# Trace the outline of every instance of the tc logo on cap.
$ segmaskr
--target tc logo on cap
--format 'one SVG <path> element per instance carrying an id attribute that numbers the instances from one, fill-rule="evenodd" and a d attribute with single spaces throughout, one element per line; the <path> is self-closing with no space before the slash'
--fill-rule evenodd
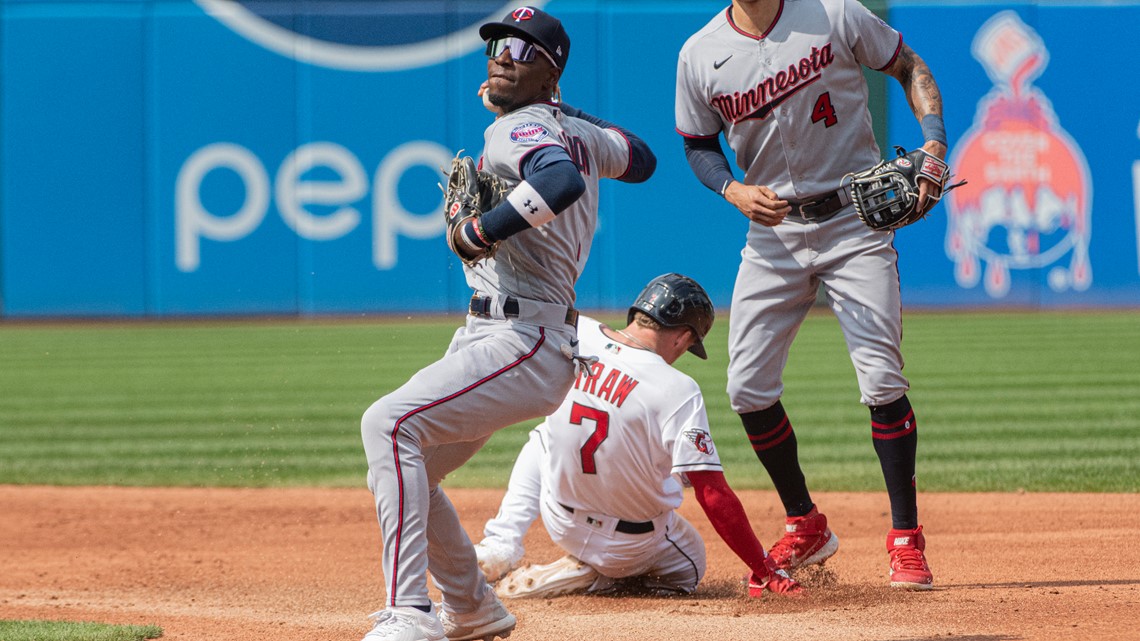
<path id="1" fill-rule="evenodd" d="M 512 14 L 513 19 L 514 17 L 515 22 L 519 22 L 532 19 L 534 15 L 534 10 L 530 7 L 523 7 L 516 9 Z"/>

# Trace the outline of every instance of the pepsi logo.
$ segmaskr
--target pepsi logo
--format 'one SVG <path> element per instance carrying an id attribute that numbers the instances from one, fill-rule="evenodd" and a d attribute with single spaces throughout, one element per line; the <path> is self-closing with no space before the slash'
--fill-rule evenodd
<path id="1" fill-rule="evenodd" d="M 252 0 L 193 0 L 205 13 L 247 40 L 287 58 L 312 65 L 351 71 L 393 71 L 431 66 L 481 50 L 484 44 L 477 31 L 482 24 L 500 21 L 505 14 L 515 16 L 522 9 L 513 11 L 514 3 L 504 4 L 494 1 L 456 3 L 444 0 L 420 0 L 412 12 L 406 3 L 277 3 Z M 541 7 L 549 0 L 535 0 L 533 5 Z"/>

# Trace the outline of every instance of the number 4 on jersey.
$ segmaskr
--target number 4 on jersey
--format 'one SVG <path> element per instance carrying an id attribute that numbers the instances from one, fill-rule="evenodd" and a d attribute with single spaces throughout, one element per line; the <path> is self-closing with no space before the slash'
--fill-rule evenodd
<path id="1" fill-rule="evenodd" d="M 829 92 L 823 92 L 818 98 L 813 108 L 811 120 L 813 123 L 824 122 L 825 127 L 830 127 L 836 124 L 838 120 L 831 102 Z"/>

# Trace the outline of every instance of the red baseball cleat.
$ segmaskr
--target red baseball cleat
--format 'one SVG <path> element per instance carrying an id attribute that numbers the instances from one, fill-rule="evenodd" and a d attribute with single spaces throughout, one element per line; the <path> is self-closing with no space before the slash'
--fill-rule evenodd
<path id="1" fill-rule="evenodd" d="M 887 550 L 890 556 L 890 569 L 891 587 L 915 590 L 930 590 L 933 585 L 933 577 L 924 554 L 925 546 L 925 539 L 921 525 L 913 530 L 890 529 L 886 540 Z"/>
<path id="2" fill-rule="evenodd" d="M 814 505 L 810 512 L 802 517 L 787 517 L 784 536 L 774 544 L 769 552 L 770 565 L 783 570 L 791 570 L 808 565 L 821 564 L 838 551 L 838 539 L 827 526 L 827 517 L 819 512 Z"/>

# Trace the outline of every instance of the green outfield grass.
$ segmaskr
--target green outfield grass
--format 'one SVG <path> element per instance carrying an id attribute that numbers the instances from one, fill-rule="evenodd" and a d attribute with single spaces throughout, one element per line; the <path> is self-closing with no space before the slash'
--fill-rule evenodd
<path id="1" fill-rule="evenodd" d="M 406 320 L 175 323 L 0 324 L 0 483 L 243 486 L 363 486 L 365 469 L 358 420 L 365 407 L 442 353 L 460 317 Z M 919 426 L 919 484 L 924 491 L 1140 491 L 1140 312 L 1052 313 L 913 313 L 906 316 L 904 349 Z M 784 402 L 796 427 L 804 469 L 814 490 L 880 490 L 883 484 L 871 443 L 867 409 L 860 405 L 854 375 L 835 318 L 823 311 L 809 316 L 796 340 L 786 374 Z M 714 435 L 730 481 L 739 488 L 770 488 L 725 397 L 726 323 L 723 316 L 708 339 L 709 362 L 686 356 L 677 363 L 704 387 Z M 517 425 L 498 433 L 474 460 L 447 480 L 452 485 L 501 486 L 530 425 Z"/>

